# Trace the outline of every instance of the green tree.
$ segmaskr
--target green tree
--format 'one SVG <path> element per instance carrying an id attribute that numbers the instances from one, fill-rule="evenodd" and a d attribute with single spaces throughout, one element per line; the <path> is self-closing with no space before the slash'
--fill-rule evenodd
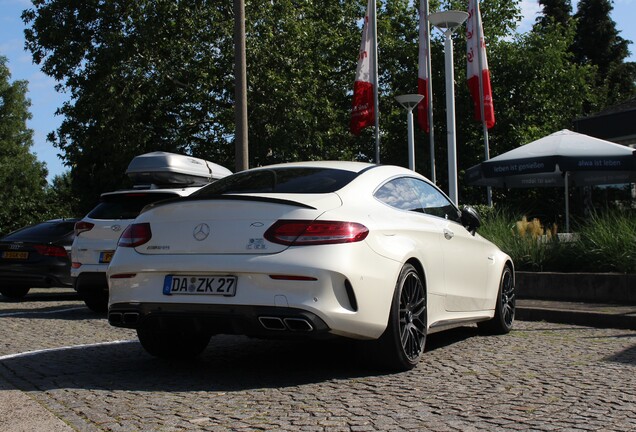
<path id="1" fill-rule="evenodd" d="M 85 209 L 91 207 L 101 192 L 125 186 L 124 170 L 134 155 L 153 150 L 187 152 L 233 167 L 233 16 L 230 2 L 195 0 L 167 1 L 95 0 L 79 3 L 68 0 L 35 0 L 33 8 L 25 12 L 28 47 L 37 63 L 71 95 L 71 100 L 60 109 L 66 120 L 50 139 L 60 148 L 71 171 L 73 192 Z M 246 7 L 249 137 L 251 166 L 304 159 L 374 159 L 373 127 L 365 129 L 359 138 L 348 133 L 352 89 L 366 1 L 249 0 Z M 520 15 L 519 0 L 483 0 L 481 6 L 492 77 L 497 125 L 491 131 L 491 154 L 497 154 L 569 125 L 569 121 L 581 114 L 581 101 L 589 100 L 589 68 L 573 64 L 568 49 L 573 37 L 546 30 L 546 36 L 528 35 L 513 37 Z M 394 99 L 395 95 L 417 92 L 417 2 L 406 0 L 378 0 L 379 86 L 382 163 L 407 165 L 405 112 Z M 473 106 L 465 82 L 465 34 L 461 30 L 454 35 L 458 158 L 460 171 L 483 159 L 482 126 L 472 119 Z M 447 184 L 443 34 L 436 30 L 431 33 L 438 178 L 442 188 Z M 416 131 L 416 170 L 429 174 L 428 134 Z M 431 10 L 466 9 L 466 0 L 431 1 Z M 480 197 L 476 191 L 459 190 L 462 200 Z"/>
<path id="2" fill-rule="evenodd" d="M 275 2 L 253 1 L 246 4 L 248 101 L 250 158 L 252 166 L 276 162 L 319 159 L 338 159 L 351 160 L 359 154 L 373 154 L 367 130 L 360 139 L 348 133 L 349 114 L 351 107 L 351 96 L 361 35 L 358 22 L 364 14 L 366 1 L 309 1 L 281 0 Z"/>
<path id="3" fill-rule="evenodd" d="M 44 214 L 42 205 L 45 199 L 45 191 L 47 170 L 44 164 L 38 161 L 36 157 L 30 150 L 33 144 L 33 131 L 27 127 L 27 121 L 32 117 L 29 111 L 30 103 L 26 96 L 27 90 L 27 81 L 18 81 L 10 82 L 11 76 L 5 57 L 0 56 L 0 183 L 2 187 L 0 191 L 0 233 L 5 234 L 22 226 L 40 221 Z"/>
<path id="4" fill-rule="evenodd" d="M 569 24 L 572 17 L 572 9 L 571 0 L 539 0 L 539 3 L 542 7 L 542 14 L 536 20 L 535 30 L 539 30 L 542 28 L 549 27 L 556 24 L 565 26 Z"/>
<path id="5" fill-rule="evenodd" d="M 624 62 L 629 56 L 629 41 L 622 38 L 616 28 L 616 23 L 611 19 L 610 14 L 613 9 L 612 2 L 608 0 L 580 0 L 575 17 L 577 21 L 576 33 L 572 47 L 575 59 L 579 64 L 594 65 L 597 69 L 595 83 L 601 90 L 605 99 L 600 101 L 601 107 L 619 102 L 636 94 L 636 64 Z"/>
<path id="6" fill-rule="evenodd" d="M 99 193 L 126 185 L 125 168 L 134 155 L 154 150 L 190 153 L 232 167 L 234 122 L 233 107 L 233 15 L 230 2 L 187 0 L 134 1 L 130 0 L 73 2 L 68 0 L 35 0 L 33 8 L 24 12 L 27 46 L 44 72 L 58 80 L 72 98 L 59 111 L 65 117 L 62 126 L 48 137 L 63 153 L 66 164 L 72 167 L 72 186 L 85 211 L 93 205 Z M 366 150 L 367 142 L 350 136 L 347 131 L 350 96 L 360 35 L 358 23 L 366 5 L 361 1 L 275 1 L 255 0 L 247 3 L 247 28 L 250 161 L 252 166 L 270 162 L 320 158 L 349 159 Z"/>
<path id="7" fill-rule="evenodd" d="M 81 207 L 79 198 L 73 193 L 72 186 L 72 181 L 70 171 L 66 171 L 63 174 L 57 175 L 53 178 L 51 184 L 46 187 L 45 206 L 49 213 L 49 218 L 57 218 L 64 217 L 68 218 L 73 217 L 84 216 L 76 210 Z"/>
<path id="8" fill-rule="evenodd" d="M 185 0 L 181 1 L 119 0 L 113 1 L 91 0 L 80 2 L 65 0 L 34 0 L 32 9 L 24 11 L 23 18 L 28 27 L 26 33 L 27 47 L 44 72 L 59 81 L 59 89 L 68 92 L 71 97 L 58 112 L 65 117 L 58 130 L 49 135 L 49 140 L 61 149 L 66 165 L 71 166 L 73 191 L 80 199 L 82 213 L 92 207 L 101 192 L 126 186 L 124 170 L 134 155 L 157 150 L 190 153 L 228 166 L 233 149 L 228 144 L 226 122 L 232 115 L 231 85 L 232 55 L 232 19 L 231 2 Z"/>

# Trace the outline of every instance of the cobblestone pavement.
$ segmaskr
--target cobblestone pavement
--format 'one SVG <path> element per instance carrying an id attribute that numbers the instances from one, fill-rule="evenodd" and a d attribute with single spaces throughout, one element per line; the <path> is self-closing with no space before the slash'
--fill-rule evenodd
<path id="1" fill-rule="evenodd" d="M 592 328 L 539 322 L 516 322 L 512 334 L 496 337 L 480 336 L 474 326 L 429 336 L 423 361 L 411 372 L 385 375 L 365 366 L 365 359 L 355 355 L 353 344 L 264 341 L 232 336 L 215 336 L 203 356 L 186 363 L 161 361 L 148 356 L 137 343 L 134 331 L 111 328 L 104 318 L 89 312 L 71 292 L 36 290 L 20 303 L 0 299 L 0 391 L 16 387 L 78 431 L 284 430 L 319 431 L 429 430 L 436 431 L 522 430 L 543 431 L 636 430 L 636 331 Z"/>

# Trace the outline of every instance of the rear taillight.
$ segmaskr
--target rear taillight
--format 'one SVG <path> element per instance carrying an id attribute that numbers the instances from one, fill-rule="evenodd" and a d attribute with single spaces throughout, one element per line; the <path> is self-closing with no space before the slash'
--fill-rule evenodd
<path id="1" fill-rule="evenodd" d="M 149 223 L 139 223 L 135 224 L 132 224 L 127 227 L 122 234 L 118 242 L 118 246 L 125 247 L 136 247 L 146 243 L 151 239 L 152 235 Z"/>
<path id="2" fill-rule="evenodd" d="M 60 257 L 67 257 L 68 255 L 66 251 L 63 247 L 58 246 L 44 245 L 35 245 L 34 247 L 38 254 L 45 256 Z"/>
<path id="3" fill-rule="evenodd" d="M 358 242 L 364 240 L 368 234 L 368 229 L 362 224 L 351 222 L 327 221 L 279 220 L 267 230 L 264 236 L 270 242 L 286 245 L 317 245 L 347 243 Z"/>
<path id="4" fill-rule="evenodd" d="M 82 221 L 80 221 L 75 223 L 74 228 L 75 236 L 76 236 L 83 232 L 89 231 L 94 227 L 93 223 Z"/>

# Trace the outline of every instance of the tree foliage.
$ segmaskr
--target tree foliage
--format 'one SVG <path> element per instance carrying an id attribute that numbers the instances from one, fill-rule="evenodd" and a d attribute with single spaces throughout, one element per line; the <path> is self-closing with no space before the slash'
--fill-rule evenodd
<path id="1" fill-rule="evenodd" d="M 566 26 L 569 24 L 572 17 L 572 9 L 571 0 L 539 0 L 539 3 L 542 7 L 542 14 L 537 18 L 535 28 L 536 31 L 541 31 L 541 29 L 557 25 Z"/>
<path id="2" fill-rule="evenodd" d="M 32 117 L 29 111 L 30 103 L 26 96 L 27 90 L 27 81 L 10 81 L 11 77 L 6 58 L 0 55 L 0 183 L 2 187 L 0 193 L 0 234 L 5 234 L 24 225 L 37 222 L 44 217 L 44 207 L 46 179 L 47 171 L 45 165 L 37 160 L 36 156 L 30 150 L 33 144 L 33 131 L 27 127 L 27 121 Z"/>
<path id="3" fill-rule="evenodd" d="M 604 94 L 600 108 L 620 102 L 636 94 L 636 63 L 625 63 L 625 59 L 629 57 L 629 41 L 622 38 L 616 28 L 616 23 L 611 19 L 610 14 L 613 9 L 611 0 L 580 0 L 577 12 L 574 16 L 577 22 L 576 32 L 572 47 L 575 59 L 578 63 L 592 65 L 597 68 L 595 83 Z"/>
<path id="4" fill-rule="evenodd" d="M 32 0 L 33 6 L 23 13 L 28 49 L 44 72 L 53 77 L 72 98 L 59 109 L 65 120 L 49 138 L 62 152 L 66 165 L 71 168 L 70 184 L 80 212 L 90 209 L 102 192 L 126 186 L 125 168 L 134 155 L 157 150 L 188 153 L 234 167 L 234 57 L 233 38 L 234 16 L 231 1 L 203 0 Z M 305 159 L 373 160 L 374 148 L 373 128 L 366 128 L 359 138 L 348 133 L 352 89 L 361 34 L 361 21 L 367 4 L 366 0 L 246 0 L 246 32 L 250 166 Z M 534 27 L 536 31 L 514 36 L 520 16 L 519 0 L 482 0 L 481 7 L 493 86 L 497 125 L 490 131 L 491 155 L 495 155 L 567 126 L 588 107 L 603 103 L 592 74 L 596 63 L 572 55 L 571 47 L 584 44 L 568 16 L 571 12 L 570 0 L 542 0 L 546 21 L 563 25 Z M 418 2 L 406 0 L 378 0 L 378 26 L 381 162 L 408 165 L 405 112 L 394 99 L 395 95 L 417 92 Z M 482 125 L 472 119 L 472 104 L 465 81 L 465 34 L 461 30 L 454 35 L 458 158 L 460 172 L 483 159 Z M 436 30 L 432 32 L 432 53 L 436 159 L 441 187 L 447 184 L 443 34 Z M 427 133 L 416 131 L 416 169 L 428 175 L 430 159 Z M 466 0 L 430 0 L 431 11 L 466 8 Z M 618 61 L 608 70 L 607 77 L 629 73 L 631 66 Z M 481 191 L 461 189 L 462 200 L 479 200 Z M 622 85 L 604 93 L 628 94 L 629 84 Z M 580 15 L 578 33 L 586 19 Z M 68 179 L 58 185 L 63 191 Z M 622 46 L 617 33 L 613 40 Z M 581 0 L 580 5 L 597 2 Z"/>
<path id="5" fill-rule="evenodd" d="M 71 167 L 74 193 L 80 197 L 84 212 L 94 204 L 100 192 L 115 189 L 125 184 L 125 168 L 134 155 L 157 150 L 189 153 L 226 164 L 233 151 L 226 142 L 227 129 L 221 122 L 232 113 L 232 12 L 227 2 L 206 1 L 94 0 L 79 2 L 64 0 L 34 0 L 32 9 L 23 12 L 23 18 L 30 26 L 26 31 L 27 47 L 44 72 L 58 80 L 61 87 L 72 96 L 58 112 L 64 116 L 63 124 L 48 138 L 63 152 L 66 164 Z"/>

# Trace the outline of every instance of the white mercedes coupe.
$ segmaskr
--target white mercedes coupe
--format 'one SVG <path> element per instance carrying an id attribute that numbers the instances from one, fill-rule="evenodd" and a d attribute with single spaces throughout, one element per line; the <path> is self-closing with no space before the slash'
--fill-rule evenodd
<path id="1" fill-rule="evenodd" d="M 241 334 L 259 337 L 340 337 L 368 341 L 375 358 L 391 370 L 409 370 L 421 359 L 427 334 L 454 327 L 473 323 L 489 334 L 504 334 L 511 330 L 515 314 L 514 267 L 510 257 L 476 233 L 481 221 L 473 208 L 459 209 L 427 178 L 405 168 L 353 162 L 328 162 L 283 163 L 247 170 L 221 179 L 187 197 L 164 201 L 147 206 L 122 234 L 107 272 L 110 290 L 108 320 L 114 326 L 136 329 L 141 344 L 150 355 L 167 358 L 192 357 L 203 351 L 214 334 Z"/>

